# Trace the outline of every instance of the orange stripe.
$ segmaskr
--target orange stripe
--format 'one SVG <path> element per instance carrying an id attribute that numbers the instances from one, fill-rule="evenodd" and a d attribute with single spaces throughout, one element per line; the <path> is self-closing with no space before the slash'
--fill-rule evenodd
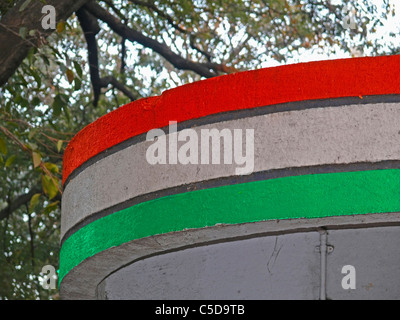
<path id="1" fill-rule="evenodd" d="M 141 99 L 123 106 L 100 118 L 80 131 L 72 140 L 67 147 L 64 154 L 63 183 L 74 170 L 92 157 L 109 148 L 134 136 L 145 133 L 154 128 L 160 128 L 168 125 L 169 121 L 174 120 L 180 122 L 223 112 L 247 109 L 289 102 L 309 100 L 370 95 L 400 94 L 400 55 L 395 56 L 373 57 L 332 60 L 297 64 L 243 72 L 213 78 L 181 86 L 164 92 L 161 96 Z"/>

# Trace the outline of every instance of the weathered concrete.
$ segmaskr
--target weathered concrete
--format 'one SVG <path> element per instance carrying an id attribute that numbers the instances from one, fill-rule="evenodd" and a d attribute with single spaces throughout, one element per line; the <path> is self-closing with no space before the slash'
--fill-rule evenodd
<path id="1" fill-rule="evenodd" d="M 400 65 L 400 55 L 319 61 L 307 63 L 302 63 L 235 73 L 188 84 L 163 92 L 160 96 L 140 99 L 121 107 L 102 117 L 79 132 L 71 141 L 64 152 L 63 183 L 67 180 L 71 173 L 88 160 L 116 145 L 132 137 L 145 133 L 154 128 L 161 128 L 168 125 L 169 120 L 181 122 L 207 117 L 233 111 L 257 109 L 263 106 L 277 107 L 282 111 L 281 104 L 306 101 L 327 100 L 341 98 L 355 98 L 362 101 L 366 96 L 384 96 L 400 94 L 400 75 L 397 71 Z"/>
<path id="2" fill-rule="evenodd" d="M 394 72 L 400 61 L 398 56 L 309 63 L 234 74 L 195 83 L 167 91 L 160 96 L 136 101 L 117 109 L 86 127 L 74 137 L 64 153 L 62 217 L 62 245 L 60 255 L 60 294 L 63 299 L 365 299 L 376 298 L 399 299 L 399 291 L 400 171 L 400 115 L 399 74 Z M 144 141 L 145 133 L 154 128 L 165 128 L 171 120 L 198 133 L 203 129 L 255 130 L 253 174 L 245 176 L 237 175 L 236 169 L 242 167 L 233 160 L 232 164 L 149 165 L 145 153 L 153 142 Z M 341 288 L 341 281 L 345 275 L 340 272 L 344 264 L 356 267 L 357 288 L 352 291 Z"/>
<path id="3" fill-rule="evenodd" d="M 315 249 L 319 244 L 319 232 L 310 232 L 271 236 L 207 245 L 164 254 L 148 258 L 134 263 L 117 271 L 105 279 L 104 290 L 107 299 L 161 299 L 302 299 L 315 300 L 319 298 L 320 273 L 320 255 Z"/>
<path id="4" fill-rule="evenodd" d="M 322 108 L 278 113 L 217 123 L 193 128 L 198 132 L 203 128 L 232 129 L 255 129 L 255 151 L 254 172 L 276 169 L 296 167 L 364 162 L 377 162 L 385 160 L 400 160 L 399 127 L 400 103 L 383 104 L 377 104 Z M 224 177 L 234 176 L 237 164 L 225 165 L 190 165 L 171 165 L 150 165 L 145 158 L 147 148 L 152 142 L 144 141 L 106 157 L 87 168 L 68 183 L 63 194 L 61 233 L 62 237 L 76 224 L 92 214 L 141 195 L 164 189 L 197 182 Z"/>
<path id="5" fill-rule="evenodd" d="M 104 292 L 105 286 L 104 279 L 117 270 L 131 263 L 145 259 L 154 255 L 210 244 L 262 236 L 273 236 L 298 232 L 316 232 L 322 228 L 355 228 L 371 226 L 379 226 L 391 224 L 400 225 L 400 213 L 359 215 L 353 216 L 342 216 L 312 219 L 275 220 L 234 225 L 222 225 L 198 229 L 194 229 L 158 235 L 132 241 L 103 251 L 85 260 L 69 272 L 63 279 L 61 293 L 62 299 L 90 299 L 105 298 Z"/>
<path id="6" fill-rule="evenodd" d="M 322 296 L 331 300 L 356 299 L 400 299 L 400 226 L 359 229 L 328 230 L 327 244 L 331 249 L 327 250 L 326 258 L 326 273 L 321 273 L 320 235 L 317 231 L 261 237 L 237 241 L 220 243 L 163 254 L 135 262 L 113 273 L 103 281 L 101 288 L 104 292 L 104 298 L 111 299 L 221 299 L 307 299 L 316 300 L 320 299 L 321 280 L 325 282 L 326 291 Z M 342 268 L 347 265 L 355 266 L 355 289 L 344 289 L 341 282 L 347 273 L 342 273 Z"/>
<path id="7" fill-rule="evenodd" d="M 348 230 L 329 230 L 327 238 L 329 243 L 334 247 L 332 253 L 327 255 L 327 299 L 340 300 L 362 299 L 385 300 L 400 299 L 400 227 L 382 227 L 380 228 L 375 228 Z M 355 280 L 356 288 L 344 290 L 340 284 L 345 274 L 340 273 L 344 265 L 352 265 L 355 269 Z"/>

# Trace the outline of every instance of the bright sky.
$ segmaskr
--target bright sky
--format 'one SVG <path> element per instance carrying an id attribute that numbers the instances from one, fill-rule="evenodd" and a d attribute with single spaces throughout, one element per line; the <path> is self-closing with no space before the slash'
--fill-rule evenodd
<path id="1" fill-rule="evenodd" d="M 391 42 L 397 43 L 399 48 L 400 40 L 400 0 L 389 0 L 390 5 L 395 8 L 395 16 L 388 16 L 387 20 L 384 21 L 384 25 L 377 27 L 376 33 L 367 35 L 371 41 L 372 40 L 381 39 L 382 46 Z M 285 64 L 290 63 L 308 62 L 313 61 L 346 58 L 352 57 L 352 55 L 343 51 L 338 48 L 335 54 L 327 54 L 323 48 L 314 47 L 312 50 L 304 50 L 293 58 L 288 60 Z M 264 64 L 263 67 L 268 67 L 282 65 L 278 61 L 271 60 Z M 378 0 L 374 2 L 379 10 L 384 1 L 385 0 Z M 396 34 L 396 37 L 390 37 L 390 33 Z M 369 52 L 365 52 L 362 56 L 368 56 Z M 338 1 L 332 0 L 331 3 L 342 2 L 338 0 Z M 355 50 L 355 54 L 358 54 L 357 50 Z"/>
<path id="2" fill-rule="evenodd" d="M 390 42 L 397 43 L 397 47 L 399 47 L 400 41 L 400 0 L 374 0 L 374 3 L 377 7 L 379 15 L 383 13 L 383 6 L 385 2 L 388 2 L 391 6 L 395 8 L 395 16 L 388 16 L 387 19 L 381 19 L 385 22 L 383 26 L 377 26 L 375 34 L 368 34 L 368 38 L 372 41 L 379 39 L 379 43 L 386 47 Z M 346 58 L 350 58 L 353 56 L 367 56 L 372 54 L 368 51 L 361 53 L 354 47 L 353 55 L 345 52 L 338 47 L 336 47 L 335 53 L 328 54 L 325 48 L 314 46 L 313 48 L 300 50 L 294 57 L 287 60 L 287 62 L 279 62 L 271 58 L 260 64 L 261 67 L 269 67 L 278 66 L 284 64 L 289 64 L 314 61 Z M 173 71 L 170 75 L 177 79 L 176 80 L 179 84 L 179 78 Z M 331 4 L 340 3 L 343 1 L 341 0 L 331 0 Z M 390 33 L 396 34 L 396 37 L 390 37 Z M 363 0 L 358 0 L 358 2 L 361 6 Z M 359 13 L 357 14 L 361 15 L 364 13 Z"/>
<path id="3" fill-rule="evenodd" d="M 368 38 L 372 41 L 379 39 L 380 43 L 385 46 L 391 42 L 400 43 L 400 0 L 374 0 L 374 4 L 377 6 L 379 15 L 383 13 L 382 5 L 387 2 L 397 10 L 395 16 L 390 16 L 386 19 L 381 20 L 385 22 L 383 26 L 377 26 L 375 34 L 368 34 Z M 345 52 L 338 47 L 336 48 L 335 53 L 327 53 L 326 48 L 316 46 L 312 47 L 314 48 L 300 50 L 293 58 L 289 58 L 287 62 L 279 62 L 268 57 L 264 62 L 260 64 L 260 67 L 271 67 L 286 64 L 324 60 L 347 58 L 352 57 L 352 54 Z M 166 79 L 170 85 L 171 88 L 181 84 L 181 81 L 176 73 L 172 69 L 170 75 L 173 79 L 173 81 L 169 78 L 168 71 L 164 70 L 161 74 L 155 74 L 155 71 L 149 66 L 145 68 L 141 67 L 138 76 L 141 77 L 150 84 L 150 80 L 152 75 L 160 79 Z M 368 51 L 361 53 L 354 47 L 353 56 L 358 56 L 362 55 L 367 56 L 372 54 Z M 135 48 L 139 48 L 142 46 L 135 44 L 127 43 L 127 48 L 129 48 L 131 52 L 135 52 Z M 331 0 L 331 4 L 341 3 L 343 0 Z M 119 48 L 116 47 L 112 48 L 108 47 L 107 50 L 114 50 L 116 54 Z M 396 38 L 390 37 L 390 33 L 396 34 Z M 358 4 L 362 5 L 363 0 L 358 0 Z M 364 13 L 359 12 L 358 15 L 363 15 Z M 127 62 L 134 65 L 133 61 Z M 168 45 L 168 39 L 165 39 Z M 135 59 L 135 55 L 131 58 Z M 99 40 L 99 46 L 101 43 Z M 177 45 L 179 48 L 179 43 Z"/>

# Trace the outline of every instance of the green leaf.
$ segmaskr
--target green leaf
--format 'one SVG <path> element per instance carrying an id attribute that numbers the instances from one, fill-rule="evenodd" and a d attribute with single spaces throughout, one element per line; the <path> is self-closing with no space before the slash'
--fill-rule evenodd
<path id="1" fill-rule="evenodd" d="M 56 210 L 57 209 L 60 202 L 61 201 L 56 201 L 52 203 L 51 203 L 48 205 L 46 207 L 43 212 L 43 214 L 47 215 L 52 212 Z"/>
<path id="2" fill-rule="evenodd" d="M 50 200 L 54 198 L 57 194 L 58 192 L 58 188 L 57 186 L 51 177 L 44 175 L 42 175 L 42 186 L 43 190 Z"/>
<path id="3" fill-rule="evenodd" d="M 59 173 L 59 169 L 57 165 L 49 162 L 47 162 L 44 164 L 47 169 L 52 173 L 54 174 Z"/>
<path id="4" fill-rule="evenodd" d="M 22 98 L 20 102 L 20 106 L 24 108 L 27 108 L 28 109 L 30 105 L 28 100 L 23 98 Z"/>
<path id="5" fill-rule="evenodd" d="M 41 57 L 44 63 L 48 66 L 50 66 L 50 60 L 45 56 L 43 56 Z"/>
<path id="6" fill-rule="evenodd" d="M 6 105 L 5 108 L 6 112 L 9 113 L 10 113 L 11 109 L 11 104 L 12 106 L 11 101 L 12 100 L 9 100 Z"/>
<path id="7" fill-rule="evenodd" d="M 64 63 L 59 62 L 59 67 L 62 73 L 65 73 L 67 69 L 67 68 L 64 64 Z M 60 53 L 59 55 L 61 56 Z"/>
<path id="8" fill-rule="evenodd" d="M 16 155 L 13 155 L 11 156 L 6 160 L 5 165 L 6 168 L 12 165 L 16 158 Z"/>
<path id="9" fill-rule="evenodd" d="M 60 154 L 60 152 L 61 150 L 63 145 L 63 141 L 61 140 L 60 139 L 57 143 L 57 149 Z"/>
<path id="10" fill-rule="evenodd" d="M 28 138 L 31 139 L 35 136 L 38 131 L 38 130 L 39 129 L 35 128 L 31 130 L 30 131 L 28 135 Z"/>
<path id="11" fill-rule="evenodd" d="M 63 105 L 64 104 L 62 99 L 60 95 L 61 94 L 57 94 L 55 98 L 54 99 L 53 105 L 52 105 L 54 116 L 58 117 L 61 113 Z"/>
<path id="12" fill-rule="evenodd" d="M 64 94 L 57 94 L 54 100 L 53 105 L 53 109 L 54 115 L 58 117 L 61 113 L 63 109 L 68 122 L 70 121 L 70 115 L 68 109 L 68 102 L 69 98 L 68 95 Z"/>
<path id="13" fill-rule="evenodd" d="M 9 120 L 6 124 L 8 125 L 6 126 L 12 127 L 14 129 L 18 129 L 19 128 L 18 124 L 14 122 L 9 122 Z"/>
<path id="14" fill-rule="evenodd" d="M 37 83 L 37 87 L 40 88 L 41 86 L 41 78 L 39 74 L 32 68 L 31 67 L 30 72 L 34 78 Z"/>
<path id="15" fill-rule="evenodd" d="M 27 58 L 29 62 L 29 65 L 32 65 L 34 60 L 35 50 L 35 49 L 36 48 L 32 47 L 28 50 Z M 34 30 L 30 30 L 28 34 L 31 35 L 31 31 L 35 31 Z"/>
<path id="16" fill-rule="evenodd" d="M 81 79 L 82 77 L 82 73 L 83 75 L 82 69 L 80 65 L 77 61 L 73 61 L 73 62 L 75 69 L 76 72 Z"/>
<path id="17" fill-rule="evenodd" d="M 49 191 L 48 190 L 51 178 L 47 176 L 44 175 L 43 174 L 41 178 L 42 182 L 42 188 L 45 194 L 48 195 Z"/>
<path id="18" fill-rule="evenodd" d="M 71 69 L 67 69 L 66 71 L 66 75 L 69 83 L 71 84 L 73 82 L 74 78 L 74 74 L 72 70 Z"/>
<path id="19" fill-rule="evenodd" d="M 28 29 L 25 27 L 21 27 L 19 30 L 19 35 L 20 35 L 22 39 L 26 39 L 26 36 L 28 32 Z"/>
<path id="20" fill-rule="evenodd" d="M 25 145 L 33 151 L 37 150 L 38 149 L 38 145 L 34 143 L 30 142 L 29 142 Z M 30 135 L 29 133 L 28 137 Z"/>
<path id="21" fill-rule="evenodd" d="M 64 113 L 66 118 L 69 124 L 70 120 L 70 115 L 67 105 L 64 105 L 63 108 Z"/>
<path id="22" fill-rule="evenodd" d="M 35 152 L 33 152 L 32 155 L 34 168 L 37 168 L 41 163 L 41 155 L 39 153 Z"/>
<path id="23" fill-rule="evenodd" d="M 19 9 L 19 12 L 21 12 L 26 9 L 26 8 L 29 4 L 31 1 L 32 0 L 26 0 L 21 6 Z"/>
<path id="24" fill-rule="evenodd" d="M 7 155 L 7 145 L 5 141 L 1 136 L 0 139 L 0 151 L 3 155 Z"/>
<path id="25" fill-rule="evenodd" d="M 57 34 L 58 33 L 60 33 L 65 30 L 65 21 L 61 20 L 62 21 L 59 21 L 56 27 Z"/>
<path id="26" fill-rule="evenodd" d="M 38 204 L 39 203 L 39 199 L 41 195 L 40 193 L 37 193 L 33 195 L 30 201 L 29 208 L 29 212 L 32 213 Z"/>
<path id="27" fill-rule="evenodd" d="M 39 105 L 41 102 L 40 98 L 38 97 L 34 97 L 31 102 L 32 105 L 35 106 Z"/>
<path id="28" fill-rule="evenodd" d="M 74 90 L 76 91 L 81 89 L 82 81 L 77 77 L 75 77 L 74 82 Z"/>

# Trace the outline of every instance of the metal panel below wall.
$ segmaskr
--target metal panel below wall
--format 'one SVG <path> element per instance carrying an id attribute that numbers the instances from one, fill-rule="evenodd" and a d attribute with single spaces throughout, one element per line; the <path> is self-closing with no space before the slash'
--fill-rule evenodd
<path id="1" fill-rule="evenodd" d="M 111 275 L 106 281 L 105 286 L 106 295 L 108 299 L 317 299 L 319 294 L 319 285 L 320 279 L 319 270 L 320 260 L 319 255 L 314 249 L 319 243 L 319 236 L 318 232 L 303 233 L 264 237 L 214 244 L 155 256 L 132 264 Z"/>
<path id="2" fill-rule="evenodd" d="M 186 249 L 155 256 L 133 263 L 111 274 L 100 286 L 104 291 L 101 296 L 111 299 L 270 299 L 299 299 L 316 300 L 321 298 L 334 299 L 400 299 L 400 226 L 359 229 L 328 230 L 325 235 L 315 231 L 267 236 L 220 243 Z M 342 280 L 346 275 L 341 272 L 344 265 L 351 265 L 355 267 L 356 275 L 356 289 L 342 289 Z M 321 255 L 321 240 L 326 234 L 327 252 Z M 326 259 L 326 273 L 321 271 L 321 266 L 325 265 L 321 259 Z M 326 286 L 326 292 L 320 292 L 323 282 Z"/>
<path id="3" fill-rule="evenodd" d="M 328 243 L 333 245 L 333 251 L 327 255 L 327 289 L 326 298 L 335 300 L 338 299 L 344 300 L 353 299 L 400 299 L 400 227 L 380 227 L 365 229 L 339 230 L 328 230 Z M 347 274 L 342 272 L 343 265 L 352 265 L 355 269 L 355 289 L 350 289 L 344 290 L 341 284 L 342 280 Z"/>

